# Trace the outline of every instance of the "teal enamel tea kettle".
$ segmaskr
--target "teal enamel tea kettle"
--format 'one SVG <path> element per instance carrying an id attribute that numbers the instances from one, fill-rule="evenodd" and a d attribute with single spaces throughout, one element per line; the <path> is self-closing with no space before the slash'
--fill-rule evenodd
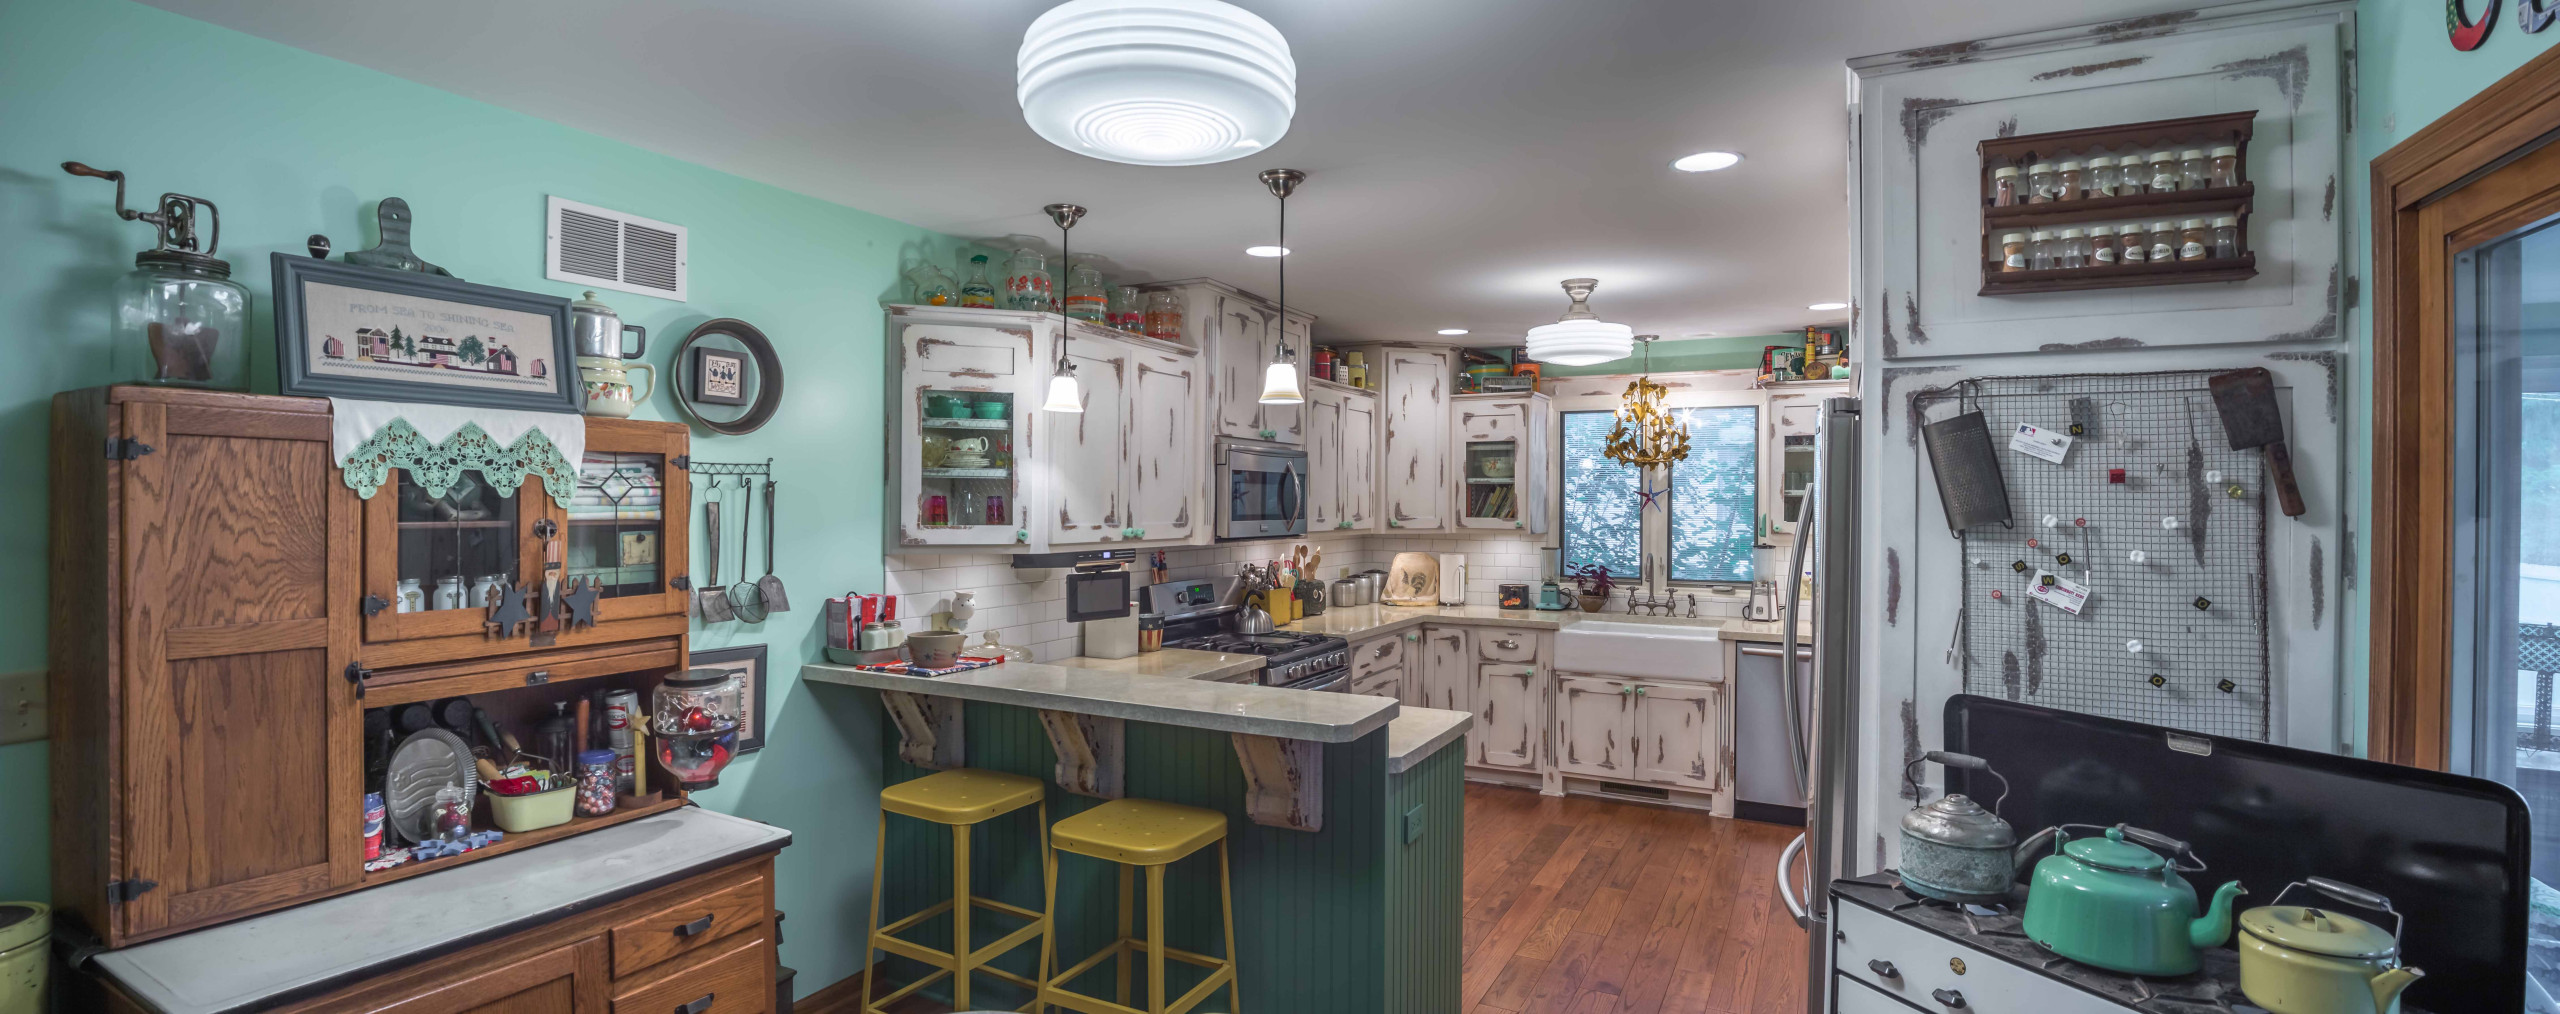
<path id="1" fill-rule="evenodd" d="M 2244 890 L 2236 880 L 2215 890 L 2209 909 L 2199 916 L 2196 893 L 2180 875 L 2205 869 L 2186 843 L 2134 827 L 2068 824 L 2040 832 L 2018 849 L 2022 859 L 2042 849 L 2048 839 L 2060 847 L 2035 864 L 2021 927 L 2033 942 L 2061 956 L 2086 965 L 2132 975 L 2165 977 L 2189 974 L 2199 968 L 2198 950 L 2223 945 L 2232 933 L 2232 900 Z M 2072 838 L 2073 831 L 2101 832 L 2096 836 Z"/>

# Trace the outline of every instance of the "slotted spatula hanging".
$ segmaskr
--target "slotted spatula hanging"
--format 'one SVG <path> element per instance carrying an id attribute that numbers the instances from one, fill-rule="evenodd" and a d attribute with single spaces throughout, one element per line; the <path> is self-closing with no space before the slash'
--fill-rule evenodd
<path id="1" fill-rule="evenodd" d="M 704 504 L 705 528 L 710 537 L 709 556 L 710 578 L 696 592 L 700 613 L 704 620 L 714 622 L 725 622 L 734 618 L 734 612 L 728 599 L 726 587 L 721 583 L 720 545 L 722 540 L 721 505 L 715 484 Z"/>
<path id="2" fill-rule="evenodd" d="M 764 510 L 767 516 L 767 572 L 758 582 L 763 608 L 768 613 L 786 612 L 790 609 L 786 590 L 782 581 L 774 572 L 775 514 L 774 500 L 777 483 L 769 479 L 764 486 Z"/>

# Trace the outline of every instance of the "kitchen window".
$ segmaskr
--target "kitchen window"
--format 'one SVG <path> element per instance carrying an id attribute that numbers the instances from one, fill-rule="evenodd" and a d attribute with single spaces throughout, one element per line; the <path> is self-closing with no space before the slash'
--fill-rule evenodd
<path id="1" fill-rule="evenodd" d="M 1678 584 L 1749 583 L 1756 577 L 1753 552 L 1758 530 L 1759 405 L 1673 408 L 1691 434 L 1690 458 L 1667 468 L 1639 469 L 1608 458 L 1604 450 L 1617 419 L 1611 410 L 1561 412 L 1560 439 L 1561 543 L 1564 574 L 1592 565 L 1604 566 L 1622 585 L 1653 577 Z M 1645 502 L 1645 491 L 1659 491 L 1650 505 Z M 1667 575 L 1657 573 L 1666 559 L 1671 567 Z"/>

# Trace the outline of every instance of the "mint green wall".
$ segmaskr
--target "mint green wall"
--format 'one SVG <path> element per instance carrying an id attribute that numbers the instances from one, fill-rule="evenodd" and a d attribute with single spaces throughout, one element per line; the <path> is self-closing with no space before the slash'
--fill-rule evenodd
<path id="1" fill-rule="evenodd" d="M 1729 336 L 1698 339 L 1663 340 L 1653 343 L 1651 354 L 1651 370 L 1660 373 L 1713 370 L 1757 369 L 1764 347 L 1775 345 L 1802 345 L 1802 332 L 1767 335 Z M 1561 377 L 1626 374 L 1638 360 L 1633 359 L 1590 366 L 1574 367 L 1547 365 L 1542 368 L 1542 377 Z"/>
<path id="2" fill-rule="evenodd" d="M 755 628 L 730 623 L 697 632 L 696 647 L 770 641 L 770 744 L 697 798 L 709 806 L 793 829 L 797 842 L 781 855 L 780 899 L 790 917 L 783 957 L 812 989 L 855 969 L 865 910 L 880 752 L 871 695 L 809 693 L 793 675 L 816 652 L 821 598 L 880 583 L 880 298 L 893 289 L 900 260 L 929 251 L 949 263 L 953 241 L 889 219 L 776 189 L 326 58 L 121 0 L 29 0 L 0 6 L 0 345 L 12 350 L 0 378 L 0 483 L 0 537 L 0 672 L 44 667 L 46 402 L 55 391 L 110 382 L 105 287 L 148 242 L 149 228 L 114 219 L 109 184 L 66 176 L 56 165 L 66 158 L 126 171 L 140 201 L 170 189 L 214 199 L 223 210 L 223 253 L 257 294 L 254 373 L 271 389 L 266 255 L 325 232 L 342 251 L 367 245 L 372 202 L 396 194 L 416 209 L 418 251 L 469 281 L 575 296 L 574 287 L 542 278 L 544 197 L 551 193 L 690 227 L 691 302 L 608 292 L 602 298 L 651 331 L 660 363 L 683 335 L 707 317 L 736 316 L 757 324 L 781 346 L 790 392 L 775 422 L 745 439 L 696 435 L 694 454 L 711 460 L 774 460 L 783 484 L 781 572 L 800 608 Z M 0 899 L 47 897 L 45 743 L 0 747 Z M 663 392 L 644 415 L 677 417 Z"/>
<path id="3" fill-rule="evenodd" d="M 2560 25 L 2531 36 L 2519 30 L 2513 2 L 2499 6 L 2499 22 L 2481 48 L 2467 53 L 2454 50 L 2447 38 L 2443 0 L 2361 0 L 2358 6 L 2358 106 L 2348 191 L 2360 277 L 2368 283 L 2362 306 L 2352 314 L 2350 475 L 2357 532 L 2356 574 L 2371 574 L 2370 554 L 2372 411 L 2370 283 L 2372 277 L 2370 161 L 2560 40 Z M 2359 754 L 2366 748 L 2369 655 L 2370 587 L 2360 581 L 2349 602 L 2345 674 L 2349 712 L 2343 719 Z M 2472 2 L 2475 12 L 2486 5 Z"/>

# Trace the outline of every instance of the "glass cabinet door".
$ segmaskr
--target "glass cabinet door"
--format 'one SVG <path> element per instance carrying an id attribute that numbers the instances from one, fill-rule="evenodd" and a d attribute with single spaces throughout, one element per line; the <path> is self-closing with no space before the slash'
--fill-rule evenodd
<path id="1" fill-rule="evenodd" d="M 926 389 L 921 402 L 919 461 L 920 490 L 913 522 L 918 529 L 943 530 L 975 528 L 1002 529 L 1003 537 L 993 541 L 1011 542 L 1011 531 L 1018 527 L 1014 436 L 1015 398 L 1007 392 Z"/>
<path id="2" fill-rule="evenodd" d="M 1460 522 L 1464 528 L 1520 528 L 1519 472 L 1521 464 L 1518 441 L 1499 441 L 1471 441 L 1465 445 L 1463 469 L 1463 505 Z"/>
<path id="3" fill-rule="evenodd" d="M 567 510 L 567 541 L 563 583 L 596 586 L 600 600 L 660 595 L 666 590 L 664 539 L 665 523 L 665 461 L 661 455 L 589 450 L 581 463 L 576 494 Z"/>
<path id="4" fill-rule="evenodd" d="M 531 537 L 530 524 L 540 511 L 534 499 L 543 496 L 541 481 L 529 478 L 513 493 L 499 493 L 478 470 L 465 470 L 445 489 L 429 489 L 412 472 L 403 468 L 365 505 L 365 628 L 367 641 L 385 641 L 480 632 L 488 609 L 504 591 L 532 580 L 540 558 L 539 540 Z"/>

